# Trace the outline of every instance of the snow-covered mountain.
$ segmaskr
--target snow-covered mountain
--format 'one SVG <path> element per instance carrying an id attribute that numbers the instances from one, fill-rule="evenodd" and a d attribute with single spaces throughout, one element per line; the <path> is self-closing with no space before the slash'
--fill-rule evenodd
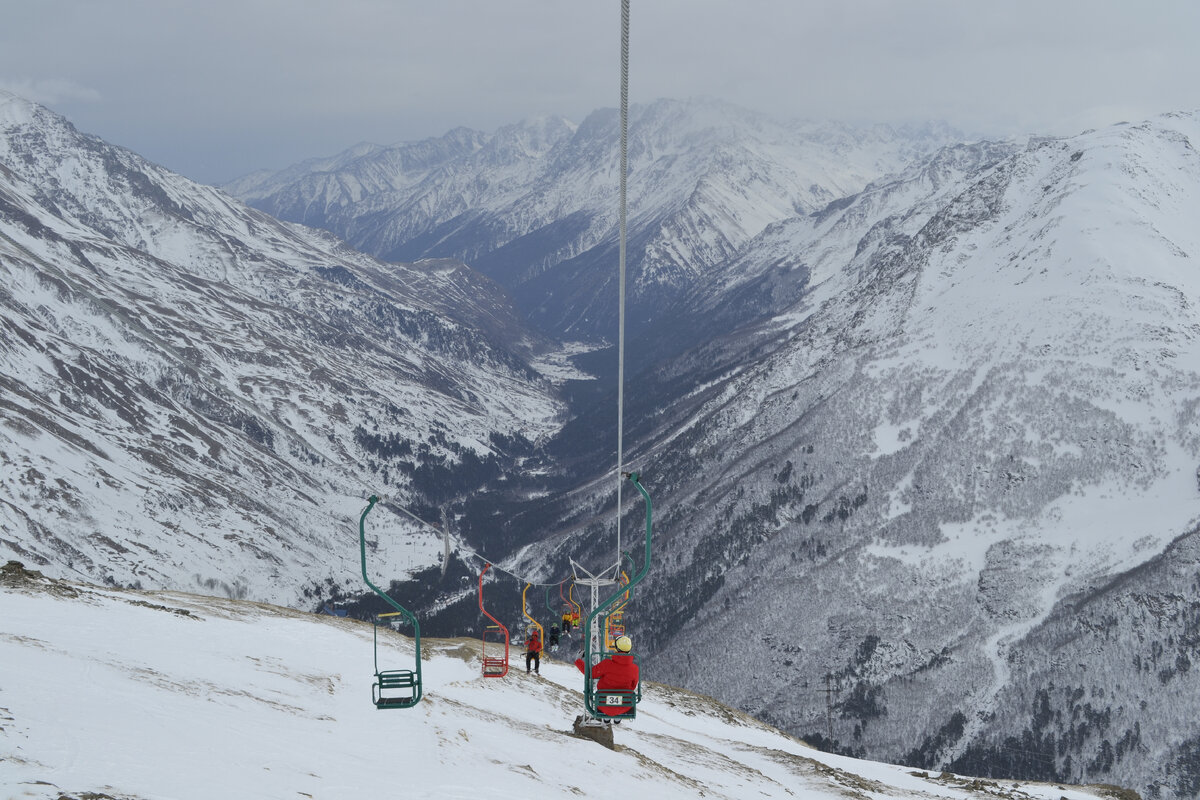
<path id="1" fill-rule="evenodd" d="M 775 221 L 665 302 L 672 316 L 648 324 L 631 350 L 644 353 L 626 399 L 627 457 L 642 473 L 658 507 L 654 571 L 639 595 L 632 623 L 652 669 L 674 683 L 703 691 L 828 747 L 933 768 L 949 766 L 986 774 L 1131 784 L 1154 796 L 1197 796 L 1200 784 L 1195 706 L 1178 698 L 1194 696 L 1200 581 L 1188 567 L 1200 525 L 1200 426 L 1195 399 L 1200 380 L 1196 218 L 1200 218 L 1200 163 L 1191 144 L 1199 133 L 1196 114 L 1179 114 L 1068 138 L 954 145 L 819 209 Z M 522 513 L 549 535 L 513 563 L 517 573 L 560 578 L 566 551 L 588 563 L 612 548 L 611 483 L 599 478 Z M 575 409 L 557 452 L 609 452 L 600 406 Z M 629 498 L 627 530 L 638 531 L 638 498 Z"/>
<path id="2" fill-rule="evenodd" d="M 96 580 L 161 587 L 209 589 L 293 604 L 354 581 L 353 517 L 360 497 L 383 486 L 412 505 L 435 505 L 494 481 L 560 426 L 564 410 L 553 381 L 547 344 L 528 331 L 499 288 L 457 261 L 383 265 L 322 232 L 286 224 L 78 131 L 49 110 L 0 93 L 0 521 L 0 553 L 38 565 L 57 564 Z M 414 539 L 380 557 L 397 572 L 410 562 L 425 566 L 442 547 L 409 524 Z M 403 468 L 381 469 L 381 460 L 403 455 Z"/>
<path id="3" fill-rule="evenodd" d="M 509 288 L 533 321 L 546 329 L 580 337 L 611 336 L 616 306 L 618 115 L 612 109 L 596 111 L 578 125 L 553 116 L 529 121 L 488 134 L 458 129 L 441 138 L 386 147 L 362 145 L 329 159 L 315 159 L 274 174 L 257 173 L 225 186 L 228 191 L 275 216 L 328 229 L 361 250 L 392 261 L 441 256 L 460 259 Z M 957 138 L 950 129 L 895 130 L 885 126 L 858 128 L 830 123 L 783 123 L 712 99 L 683 101 L 664 100 L 631 108 L 629 150 L 629 326 L 635 331 L 665 305 L 712 272 L 727 269 L 743 246 L 771 223 L 819 209 Z"/>
<path id="4" fill-rule="evenodd" d="M 502 680 L 481 677 L 479 640 L 422 640 L 424 698 L 414 709 L 377 711 L 370 700 L 373 667 L 371 624 L 257 604 L 178 593 L 141 592 L 46 580 L 11 561 L 0 573 L 0 593 L 5 611 L 0 627 L 0 660 L 6 667 L 0 694 L 0 783 L 6 797 L 40 800 L 83 798 L 127 800 L 312 797 L 499 798 L 570 794 L 577 797 L 728 798 L 1006 798 L 1013 800 L 1081 800 L 1121 796 L 1111 788 L 989 781 L 855 760 L 819 752 L 710 698 L 647 682 L 637 718 L 615 730 L 615 750 L 572 734 L 572 719 L 582 708 L 581 678 L 573 665 L 550 660 L 537 678 L 515 670 Z M 380 640 L 385 669 L 412 663 L 412 642 L 385 629 Z"/>
<path id="5" fill-rule="evenodd" d="M 636 380 L 630 458 L 657 490 L 659 551 L 634 624 L 640 636 L 654 639 L 649 666 L 665 679 L 712 695 L 812 740 L 832 736 L 840 749 L 890 760 L 1013 776 L 1111 781 L 1165 796 L 1195 796 L 1200 789 L 1196 713 L 1200 580 L 1193 564 L 1200 530 L 1200 277 L 1195 258 L 1200 249 L 1200 114 L 1178 114 L 1061 139 L 1036 140 L 1016 153 L 1008 145 L 957 147 L 811 216 L 774 225 L 742 252 L 738 262 L 746 276 L 768 276 L 776 296 L 797 298 L 772 318 L 714 341 Z M 833 726 L 827 724 L 826 675 L 833 690 Z"/>
<path id="6" fill-rule="evenodd" d="M 1195 661 L 1200 655 L 1200 448 L 1197 278 L 1200 115 L 1185 113 L 1060 139 L 952 145 L 922 158 L 861 161 L 857 179 L 805 197 L 788 176 L 829 166 L 797 165 L 739 173 L 766 146 L 756 137 L 720 171 L 707 136 L 686 134 L 696 106 L 682 107 L 678 137 L 635 138 L 635 285 L 648 309 L 631 340 L 625 454 L 656 501 L 654 563 L 627 616 L 649 675 L 706 693 L 823 746 L 931 770 L 1125 784 L 1157 797 L 1200 795 Z M 413 171 L 377 174 L 377 184 L 452 211 L 455 191 L 496 227 L 492 242 L 464 211 L 446 213 L 432 237 L 481 264 L 538 265 L 543 254 L 575 253 L 540 272 L 491 274 L 518 292 L 519 313 L 493 283 L 457 262 L 379 263 L 313 231 L 280 224 L 8 100 L 0 165 L 0 263 L 5 271 L 2 555 L 145 586 L 205 586 L 297 603 L 295 585 L 323 598 L 357 581 L 352 526 L 362 490 L 380 485 L 431 518 L 443 508 L 464 536 L 517 575 L 557 581 L 571 556 L 588 565 L 613 552 L 613 400 L 608 380 L 553 387 L 555 348 L 523 327 L 527 313 L 544 329 L 603 334 L 603 284 L 566 279 L 593 262 L 614 275 L 612 212 L 580 171 L 547 172 L 550 154 L 604 167 L 616 145 L 583 129 L 616 125 L 601 113 L 577 128 L 549 119 L 509 131 L 509 144 L 466 132 L 390 157 Z M 469 589 L 406 585 L 432 629 L 458 633 L 479 614 Z M 406 554 L 386 549 L 415 524 L 398 516 L 379 539 L 383 575 L 403 574 Z M 678 270 L 648 270 L 652 242 L 677 244 Z M 393 149 L 366 146 L 324 168 L 332 176 Z M 640 497 L 628 493 L 625 548 L 640 533 Z M 442 549 L 426 539 L 406 563 L 430 565 Z M 521 589 L 499 584 L 515 608 Z M 573 200 L 539 208 L 541 195 Z"/>

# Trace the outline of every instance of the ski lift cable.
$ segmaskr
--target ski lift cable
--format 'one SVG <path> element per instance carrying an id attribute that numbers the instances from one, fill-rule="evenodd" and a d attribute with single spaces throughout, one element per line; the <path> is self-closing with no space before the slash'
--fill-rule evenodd
<path id="1" fill-rule="evenodd" d="M 465 547 L 460 544 L 458 548 L 461 553 L 478 559 L 489 565 L 494 571 L 501 572 L 515 578 L 520 582 L 527 583 L 537 587 L 550 587 L 555 586 L 562 582 L 542 583 L 533 581 L 524 576 L 507 569 L 497 566 L 495 562 L 485 555 Z M 420 524 L 435 531 L 444 536 L 447 532 L 442 528 L 421 518 L 402 506 L 394 503 L 389 503 L 387 507 L 396 509 Z"/>
<path id="2" fill-rule="evenodd" d="M 629 0 L 622 0 L 621 21 L 620 108 L 620 165 L 619 188 L 619 268 L 618 373 L 617 430 L 617 459 L 616 470 L 617 490 L 616 517 L 617 563 L 619 568 L 621 548 L 621 520 L 623 472 L 623 410 L 625 326 L 626 254 L 627 230 L 628 115 L 629 41 L 629 28 L 630 6 Z"/>

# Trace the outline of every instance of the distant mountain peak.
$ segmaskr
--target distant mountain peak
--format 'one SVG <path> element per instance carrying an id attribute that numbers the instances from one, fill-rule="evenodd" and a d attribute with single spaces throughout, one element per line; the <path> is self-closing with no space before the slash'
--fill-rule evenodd
<path id="1" fill-rule="evenodd" d="M 577 126 L 559 117 L 542 116 L 480 136 L 478 146 L 454 152 L 434 147 L 445 158 L 421 172 L 397 169 L 399 149 L 380 151 L 355 160 L 334 159 L 319 169 L 297 165 L 269 180 L 225 188 L 275 216 L 327 228 L 364 251 L 392 261 L 442 256 L 462 259 L 507 287 L 540 327 L 554 333 L 609 338 L 613 319 L 609 301 L 595 305 L 594 298 L 611 296 L 609 268 L 616 236 L 617 120 L 614 109 L 599 109 Z M 629 130 L 632 324 L 641 328 L 659 308 L 688 291 L 702 277 L 729 262 L 743 245 L 773 222 L 821 207 L 940 145 L 927 130 L 915 141 L 876 127 L 862 133 L 850 126 L 793 126 L 709 97 L 632 105 Z"/>

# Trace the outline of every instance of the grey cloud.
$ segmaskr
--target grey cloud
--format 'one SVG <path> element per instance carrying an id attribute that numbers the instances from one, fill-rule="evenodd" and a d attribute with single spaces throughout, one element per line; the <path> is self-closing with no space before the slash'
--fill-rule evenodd
<path id="1" fill-rule="evenodd" d="M 268 0 L 209 0 L 205 3 L 164 3 L 154 0 L 84 3 L 48 0 L 20 5 L 0 30 L 0 85 L 65 113 L 78 127 L 140 152 L 191 177 L 218 183 L 259 167 L 278 168 L 305 157 L 327 155 L 365 139 L 386 144 L 440 134 L 457 124 L 487 130 L 545 112 L 576 118 L 617 101 L 619 2 L 448 0 L 316 0 L 302 4 Z M 1191 78 L 1200 72 L 1200 50 L 1191 43 L 1200 26 L 1200 4 L 1171 0 L 1148 4 L 1110 0 L 1009 0 L 1003 3 L 915 0 L 810 1 L 788 0 L 632 0 L 631 91 L 635 103 L 663 97 L 712 96 L 778 116 L 896 122 L 942 119 L 978 133 L 1068 133 L 1110 121 L 1197 106 Z"/>

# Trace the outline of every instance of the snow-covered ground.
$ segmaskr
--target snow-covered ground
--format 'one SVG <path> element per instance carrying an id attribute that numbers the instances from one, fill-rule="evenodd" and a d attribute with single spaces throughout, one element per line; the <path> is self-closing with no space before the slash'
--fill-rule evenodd
<path id="1" fill-rule="evenodd" d="M 712 699 L 649 683 L 636 720 L 616 728 L 616 750 L 572 735 L 572 720 L 581 708 L 579 673 L 568 663 L 544 661 L 540 678 L 515 667 L 504 679 L 482 679 L 477 640 L 424 640 L 424 698 L 414 709 L 377 711 L 371 702 L 373 628 L 365 623 L 258 604 L 185 594 L 118 590 L 47 580 L 9 563 L 0 582 L 0 795 L 41 800 L 90 797 L 119 800 L 243 798 L 524 798 L 544 796 L 665 798 L 949 798 L 984 797 L 1076 799 L 1104 796 L 1104 791 L 1052 785 L 973 780 L 823 754 Z M 412 640 L 388 632 L 382 639 L 380 667 L 388 669 L 411 667 Z"/>

